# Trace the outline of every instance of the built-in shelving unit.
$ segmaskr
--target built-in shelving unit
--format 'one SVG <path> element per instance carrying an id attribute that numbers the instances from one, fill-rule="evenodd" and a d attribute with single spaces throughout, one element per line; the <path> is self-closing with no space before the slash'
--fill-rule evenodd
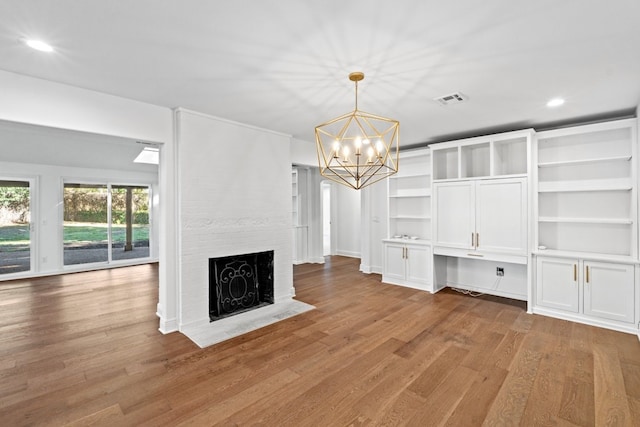
<path id="1" fill-rule="evenodd" d="M 540 132 L 531 129 L 432 144 L 429 148 L 401 153 L 400 174 L 388 178 L 388 237 L 383 240 L 383 281 L 436 292 L 445 286 L 528 301 L 528 312 L 551 316 L 640 335 L 640 261 L 639 256 L 637 119 L 625 119 Z"/>
<path id="2" fill-rule="evenodd" d="M 635 120 L 618 121 L 538 133 L 537 152 L 537 246 L 549 250 L 585 252 L 610 256 L 620 256 L 622 261 L 637 257 L 637 218 L 635 151 Z"/>
<path id="3" fill-rule="evenodd" d="M 401 153 L 399 172 L 388 179 L 388 213 L 389 223 L 388 238 L 396 238 L 430 240 L 431 236 L 431 188 L 430 153 L 428 149 L 421 149 Z"/>
<path id="4" fill-rule="evenodd" d="M 388 238 L 383 240 L 383 282 L 422 289 L 430 290 L 432 273 L 431 272 L 431 185 L 430 150 L 426 148 L 401 152 L 399 169 L 398 173 L 388 178 Z"/>
<path id="5" fill-rule="evenodd" d="M 534 312 L 623 331 L 638 333 L 637 321 L 639 317 L 638 272 L 637 142 L 635 118 L 547 131 L 538 133 L 535 151 L 535 257 L 536 263 Z"/>

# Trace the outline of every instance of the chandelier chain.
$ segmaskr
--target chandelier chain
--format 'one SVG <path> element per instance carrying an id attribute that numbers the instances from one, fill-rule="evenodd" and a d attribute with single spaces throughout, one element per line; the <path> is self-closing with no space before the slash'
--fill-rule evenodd
<path id="1" fill-rule="evenodd" d="M 355 110 L 358 110 L 358 81 L 355 81 Z"/>

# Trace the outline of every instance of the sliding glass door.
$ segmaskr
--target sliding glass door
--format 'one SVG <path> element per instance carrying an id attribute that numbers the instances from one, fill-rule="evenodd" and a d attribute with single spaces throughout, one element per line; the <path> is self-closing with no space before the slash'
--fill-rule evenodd
<path id="1" fill-rule="evenodd" d="M 81 264 L 106 263 L 117 261 L 150 257 L 149 234 L 149 190 L 148 186 L 127 185 L 64 183 L 64 266 Z"/>
<path id="2" fill-rule="evenodd" d="M 108 262 L 109 232 L 108 200 L 109 196 L 107 185 L 64 183 L 64 219 L 63 236 L 64 266 L 79 264 Z"/>
<path id="3" fill-rule="evenodd" d="M 150 257 L 149 248 L 149 187 L 112 185 L 111 190 L 111 225 L 112 247 L 111 260 L 118 260 Z"/>
<path id="4" fill-rule="evenodd" d="M 31 270 L 31 185 L 30 181 L 16 180 L 0 180 L 0 274 L 6 274 L 23 272 Z"/>

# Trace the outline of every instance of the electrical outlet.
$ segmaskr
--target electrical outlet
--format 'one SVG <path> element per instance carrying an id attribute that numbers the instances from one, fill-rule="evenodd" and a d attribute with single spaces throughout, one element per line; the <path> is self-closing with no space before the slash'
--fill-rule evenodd
<path id="1" fill-rule="evenodd" d="M 499 276 L 504 276 L 504 268 L 502 267 L 497 267 L 496 270 L 496 275 Z"/>

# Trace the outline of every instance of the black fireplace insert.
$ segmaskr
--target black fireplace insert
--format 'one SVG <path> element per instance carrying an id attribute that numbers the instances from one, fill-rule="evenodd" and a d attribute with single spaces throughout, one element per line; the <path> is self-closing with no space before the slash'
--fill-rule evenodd
<path id="1" fill-rule="evenodd" d="M 229 256 L 209 259 L 209 304 L 210 320 L 213 321 L 244 312 L 273 303 L 273 267 L 274 251 L 263 252 Z"/>

